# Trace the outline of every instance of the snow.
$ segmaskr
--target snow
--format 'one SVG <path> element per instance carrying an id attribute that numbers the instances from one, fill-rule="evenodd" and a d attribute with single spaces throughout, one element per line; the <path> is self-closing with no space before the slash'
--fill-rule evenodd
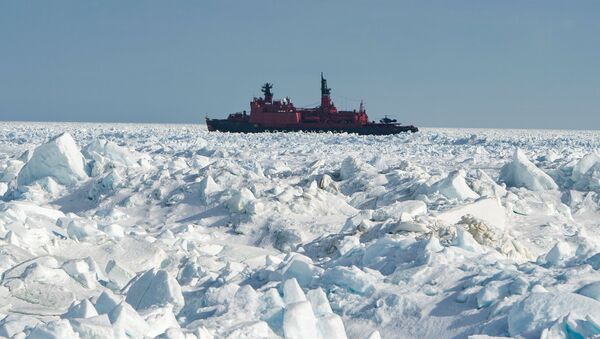
<path id="1" fill-rule="evenodd" d="M 539 338 L 593 337 L 599 333 L 600 229 L 600 132 L 591 131 L 563 131 L 424 129 L 418 133 L 391 136 L 291 133 L 240 134 L 208 133 L 205 126 L 43 123 L 2 123 L 0 131 L 0 336 L 19 338 L 153 337 L 160 338 L 486 338 L 518 337 Z"/>

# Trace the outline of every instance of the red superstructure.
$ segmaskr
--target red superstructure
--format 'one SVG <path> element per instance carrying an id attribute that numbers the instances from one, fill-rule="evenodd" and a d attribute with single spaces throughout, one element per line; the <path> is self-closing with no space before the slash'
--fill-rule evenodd
<path id="1" fill-rule="evenodd" d="M 272 84 L 266 83 L 262 88 L 264 98 L 254 98 L 250 104 L 250 115 L 245 114 L 247 112 L 230 114 L 228 118 L 223 120 L 206 118 L 209 131 L 245 132 L 284 131 L 321 131 L 344 132 L 364 134 L 393 134 L 408 131 L 417 132 L 417 128 L 413 126 L 401 126 L 394 120 L 385 118 L 379 123 L 369 122 L 364 106 L 362 102 L 358 111 L 338 111 L 330 97 L 331 89 L 327 87 L 327 82 L 321 72 L 321 105 L 315 108 L 296 108 L 288 97 L 281 100 L 273 100 Z"/>

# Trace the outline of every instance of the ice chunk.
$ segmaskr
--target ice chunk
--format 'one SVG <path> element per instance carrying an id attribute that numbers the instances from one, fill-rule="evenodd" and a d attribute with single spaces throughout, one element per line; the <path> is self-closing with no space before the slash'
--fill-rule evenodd
<path id="1" fill-rule="evenodd" d="M 423 201 L 419 200 L 407 200 L 405 201 L 397 201 L 391 205 L 380 208 L 373 212 L 372 219 L 375 221 L 384 221 L 390 218 L 400 219 L 403 214 L 407 215 L 411 218 L 421 215 L 425 215 L 427 212 L 427 206 Z"/>
<path id="2" fill-rule="evenodd" d="M 197 251 L 203 254 L 214 256 L 218 255 L 223 249 L 224 248 L 222 245 L 216 244 L 205 244 L 207 245 L 198 246 Z"/>
<path id="3" fill-rule="evenodd" d="M 570 257 L 572 255 L 572 251 L 568 243 L 560 241 L 556 243 L 554 247 L 543 257 L 541 261 L 549 265 L 555 265 L 559 264 Z"/>
<path id="4" fill-rule="evenodd" d="M 600 152 L 596 151 L 595 153 L 589 154 L 580 160 L 573 169 L 572 177 L 573 183 L 573 188 L 582 191 L 596 191 L 600 190 Z"/>
<path id="5" fill-rule="evenodd" d="M 587 173 L 591 169 L 597 164 L 600 163 L 600 152 L 596 151 L 597 152 L 590 153 L 581 158 L 576 164 L 573 168 L 571 179 L 575 182 L 581 180 Z"/>
<path id="6" fill-rule="evenodd" d="M 328 314 L 333 313 L 330 305 L 326 295 L 322 288 L 319 288 L 308 291 L 306 296 L 310 302 L 313 309 L 314 314 L 319 317 Z"/>
<path id="7" fill-rule="evenodd" d="M 298 230 L 281 227 L 276 228 L 272 229 L 271 236 L 272 241 L 275 248 L 281 251 L 290 251 L 295 250 L 297 246 L 302 242 L 302 238 L 300 233 Z"/>
<path id="8" fill-rule="evenodd" d="M 19 172 L 24 165 L 24 162 L 19 160 L 9 160 L 4 168 L 0 165 L 0 183 L 7 183 L 13 181 L 17 177 Z M 25 163 L 28 159 L 24 159 Z"/>
<path id="9" fill-rule="evenodd" d="M 283 320 L 283 311 L 285 307 L 285 304 L 278 291 L 274 288 L 271 288 L 265 292 L 260 298 L 260 302 L 261 306 L 259 309 L 260 319 L 266 321 L 273 328 L 281 328 Z"/>
<path id="10" fill-rule="evenodd" d="M 338 285 L 356 293 L 363 294 L 370 294 L 374 289 L 374 283 L 376 282 L 376 278 L 355 266 L 347 267 L 338 266 L 326 270 L 322 277 L 323 282 L 325 283 Z"/>
<path id="11" fill-rule="evenodd" d="M 484 251 L 480 244 L 474 239 L 472 235 L 461 226 L 457 224 L 456 229 L 456 235 L 453 242 L 453 245 L 464 249 L 471 252 L 479 253 L 483 253 Z"/>
<path id="12" fill-rule="evenodd" d="M 102 228 L 102 231 L 112 238 L 116 239 L 120 239 L 124 237 L 125 236 L 125 232 L 123 227 L 117 224 L 111 224 Z"/>
<path id="13" fill-rule="evenodd" d="M 291 339 L 314 338 L 319 338 L 317 328 L 317 322 L 312 310 L 310 303 L 307 301 L 300 301 L 287 305 L 284 315 L 283 327 L 285 338 Z"/>
<path id="14" fill-rule="evenodd" d="M 411 222 L 404 222 L 400 221 L 396 223 L 385 229 L 389 233 L 396 233 L 401 231 L 414 232 L 427 232 L 428 228 L 424 225 L 419 223 Z"/>
<path id="15" fill-rule="evenodd" d="M 148 309 L 150 310 L 141 311 L 140 315 L 141 315 L 149 326 L 149 330 L 146 334 L 147 336 L 154 337 L 163 333 L 170 328 L 178 328 L 180 327 L 173 313 L 171 305 L 167 307 L 163 307 Z"/>
<path id="16" fill-rule="evenodd" d="M 20 242 L 18 237 L 12 230 L 7 232 L 3 240 L 9 244 L 19 247 L 20 247 Z"/>
<path id="17" fill-rule="evenodd" d="M 4 183 L 5 182 L 0 182 L 0 197 L 2 197 L 8 190 L 8 184 Z"/>
<path id="18" fill-rule="evenodd" d="M 338 191 L 338 189 L 335 183 L 332 178 L 328 175 L 327 174 L 323 174 L 318 183 L 318 187 L 329 192 L 330 192 L 334 193 Z"/>
<path id="19" fill-rule="evenodd" d="M 134 273 L 133 273 L 122 267 L 114 260 L 111 260 L 107 263 L 105 271 L 108 277 L 113 284 L 119 289 L 121 289 L 126 286 L 129 281 L 134 277 Z"/>
<path id="20" fill-rule="evenodd" d="M 146 335 L 150 329 L 149 325 L 146 322 L 129 304 L 123 301 L 112 310 L 108 315 L 109 318 L 114 327 L 124 332 L 128 336 L 134 338 L 140 338 Z"/>
<path id="21" fill-rule="evenodd" d="M 65 214 L 58 210 L 46 207 L 43 207 L 31 202 L 23 201 L 12 201 L 4 203 L 0 201 L 0 218 L 10 221 L 18 221 L 24 223 L 29 219 L 36 219 L 49 220 L 53 223 L 56 223 L 59 218 L 65 217 Z"/>
<path id="22" fill-rule="evenodd" d="M 340 172 L 340 178 L 344 180 L 352 178 L 361 173 L 377 174 L 377 170 L 372 166 L 362 161 L 357 158 L 352 156 L 347 156 L 343 161 L 341 165 Z"/>
<path id="23" fill-rule="evenodd" d="M 572 314 L 569 314 L 561 318 L 554 322 L 552 326 L 543 330 L 540 339 L 554 339 L 589 338 L 596 338 L 600 336 L 600 324 L 588 316 L 582 319 Z"/>
<path id="24" fill-rule="evenodd" d="M 510 283 L 509 288 L 510 293 L 514 295 L 524 295 L 527 291 L 529 284 L 527 280 L 526 281 L 523 277 L 519 277 Z"/>
<path id="25" fill-rule="evenodd" d="M 375 330 L 376 331 L 371 332 L 367 338 L 365 339 L 381 339 L 381 335 L 380 335 L 379 331 Z"/>
<path id="26" fill-rule="evenodd" d="M 221 191 L 222 189 L 213 179 L 210 175 L 208 175 L 202 179 L 199 184 L 199 188 L 201 196 L 202 199 L 207 200 L 213 194 Z"/>
<path id="27" fill-rule="evenodd" d="M 313 279 L 313 277 L 320 275 L 322 273 L 322 269 L 314 265 L 311 259 L 301 254 L 294 253 L 289 255 L 290 258 L 285 261 L 287 261 L 283 266 L 281 270 L 283 275 L 284 279 L 295 278 L 301 286 L 308 286 Z"/>
<path id="28" fill-rule="evenodd" d="M 226 335 L 227 338 L 275 338 L 276 336 L 265 321 L 246 321 L 238 324 L 228 331 Z"/>
<path id="29" fill-rule="evenodd" d="M 194 334 L 196 335 L 197 339 L 214 339 L 214 337 L 213 335 L 206 327 L 202 326 L 196 329 Z"/>
<path id="30" fill-rule="evenodd" d="M 86 219 L 76 219 L 70 221 L 67 227 L 67 233 L 70 238 L 82 241 L 88 238 L 93 237 L 101 236 L 101 232 L 97 228 L 96 223 L 90 220 Z"/>
<path id="31" fill-rule="evenodd" d="M 536 284 L 531 288 L 531 292 L 534 293 L 548 293 L 548 291 L 544 286 L 540 284 Z"/>
<path id="32" fill-rule="evenodd" d="M 95 200 L 104 195 L 110 195 L 127 186 L 127 181 L 124 173 L 123 173 L 118 169 L 112 169 L 109 173 L 105 175 L 100 179 L 95 182 L 90 188 L 88 192 L 88 199 Z M 131 198 L 128 199 L 124 201 L 129 201 Z M 124 204 L 123 202 L 120 204 Z"/>
<path id="33" fill-rule="evenodd" d="M 127 293 L 126 301 L 137 310 L 142 310 L 150 308 L 154 306 L 165 306 L 172 303 L 175 314 L 184 306 L 184 300 L 180 286 L 176 280 L 165 271 L 152 269 L 146 272 L 141 276 L 132 284 Z"/>
<path id="34" fill-rule="evenodd" d="M 134 154 L 125 148 L 118 145 L 114 142 L 105 140 L 96 139 L 86 146 L 82 152 L 85 157 L 91 160 L 91 175 L 96 176 L 101 174 L 108 170 L 117 166 L 123 166 L 125 167 L 137 165 L 137 160 L 138 156 Z"/>
<path id="35" fill-rule="evenodd" d="M 285 281 L 283 285 L 283 298 L 286 305 L 289 304 L 304 301 L 306 301 L 306 297 L 303 291 L 294 277 Z"/>
<path id="36" fill-rule="evenodd" d="M 586 260 L 586 263 L 590 265 L 596 270 L 600 270 L 600 252 L 598 253 L 597 253 Z"/>
<path id="37" fill-rule="evenodd" d="M 524 187 L 530 190 L 536 191 L 557 189 L 559 187 L 550 176 L 530 162 L 526 156 L 518 147 L 515 151 L 512 162 L 505 164 L 501 169 L 499 180 L 506 183 L 507 186 L 516 187 Z"/>
<path id="38" fill-rule="evenodd" d="M 476 177 L 473 179 L 472 186 L 473 190 L 478 194 L 483 197 L 491 197 L 489 198 L 498 197 L 504 197 L 507 192 L 505 188 L 499 185 L 487 174 L 481 169 L 477 169 L 475 172 Z"/>
<path id="39" fill-rule="evenodd" d="M 258 308 L 258 304 L 259 300 L 258 293 L 249 285 L 243 285 L 236 291 L 232 305 L 240 310 L 245 310 L 248 312 L 253 312 Z"/>
<path id="40" fill-rule="evenodd" d="M 476 199 L 480 196 L 472 190 L 467 184 L 465 180 L 465 173 L 462 169 L 449 173 L 447 177 L 433 184 L 428 190 L 429 194 L 430 193 L 438 192 L 443 195 L 449 199 L 456 199 L 460 200 L 471 199 Z"/>
<path id="41" fill-rule="evenodd" d="M 360 246 L 360 239 L 356 236 L 345 236 L 336 246 L 337 249 L 340 255 L 343 255 L 347 253 L 355 248 Z"/>
<path id="42" fill-rule="evenodd" d="M 7 315 L 2 319 L 0 321 L 0 337 L 14 338 L 15 335 L 23 331 L 27 327 L 32 328 L 41 323 L 40 320 L 28 315 L 22 315 L 13 313 Z"/>
<path id="43" fill-rule="evenodd" d="M 533 293 L 521 301 L 512 306 L 508 314 L 508 328 L 510 336 L 539 337 L 543 329 L 550 327 L 554 321 L 570 313 L 575 314 L 581 317 L 589 316 L 595 319 L 600 319 L 600 302 L 587 297 L 572 293 L 548 293 Z"/>
<path id="44" fill-rule="evenodd" d="M 75 318 L 88 318 L 93 317 L 98 315 L 98 314 L 93 304 L 89 300 L 85 299 L 79 302 L 75 302 L 71 305 L 66 313 L 60 317 L 68 319 Z"/>
<path id="45" fill-rule="evenodd" d="M 510 284 L 502 281 L 493 281 L 484 286 L 477 295 L 477 306 L 480 308 L 487 307 L 496 303 L 500 301 L 508 295 Z"/>
<path id="46" fill-rule="evenodd" d="M 89 257 L 85 259 L 78 259 L 70 260 L 66 262 L 62 265 L 62 269 L 74 279 L 81 283 L 84 287 L 89 288 L 96 288 L 97 277 L 95 267 L 95 262 Z"/>
<path id="47" fill-rule="evenodd" d="M 84 158 L 71 135 L 66 132 L 52 139 L 47 143 L 40 146 L 35 149 L 31 158 L 24 166 L 19 173 L 17 180 L 18 185 L 27 185 L 39 179 L 46 177 L 52 177 L 57 182 L 64 185 L 71 185 L 88 177 L 84 169 Z"/>
<path id="48" fill-rule="evenodd" d="M 318 318 L 317 321 L 317 325 L 318 331 L 322 338 L 335 339 L 347 339 L 344 326 L 342 319 L 338 315 L 331 313 Z"/>
<path id="49" fill-rule="evenodd" d="M 83 319 L 80 318 L 76 319 L 70 319 L 70 323 L 74 331 L 79 334 L 80 338 L 107 338 L 120 337 L 116 335 L 119 331 L 118 329 L 114 329 L 108 317 L 105 313 L 101 315 L 87 318 Z"/>
<path id="50" fill-rule="evenodd" d="M 158 339 L 196 339 L 197 337 L 190 334 L 186 335 L 186 334 L 182 329 L 178 328 L 169 328 L 163 333 L 153 338 Z"/>
<path id="51" fill-rule="evenodd" d="M 504 208 L 496 198 L 482 198 L 472 203 L 447 210 L 438 214 L 435 218 L 445 224 L 452 225 L 458 223 L 465 215 L 470 215 L 485 222 L 487 224 L 499 230 L 504 230 L 506 223 L 506 216 Z"/>
<path id="52" fill-rule="evenodd" d="M 37 325 L 30 333 L 27 337 L 29 339 L 80 339 L 79 335 L 75 332 L 73 330 L 68 320 L 61 319 L 63 320 L 52 321 L 46 324 L 41 325 Z"/>
<path id="53" fill-rule="evenodd" d="M 230 211 L 239 213 L 244 212 L 249 212 L 249 208 L 250 203 L 256 199 L 254 195 L 250 190 L 246 188 L 242 188 L 238 193 L 237 191 L 229 201 L 227 205 Z"/>
<path id="54" fill-rule="evenodd" d="M 123 298 L 114 294 L 109 290 L 105 290 L 97 299 L 94 305 L 96 309 L 99 314 L 108 314 L 117 306 L 123 301 Z"/>
<path id="55" fill-rule="evenodd" d="M 195 154 L 192 158 L 191 166 L 201 169 L 209 165 L 211 163 L 211 159 L 209 157 L 197 154 Z M 206 141 L 203 142 L 206 143 Z"/>
<path id="56" fill-rule="evenodd" d="M 577 292 L 579 294 L 589 297 L 598 301 L 600 301 L 600 282 L 598 281 L 586 285 L 580 288 Z"/>

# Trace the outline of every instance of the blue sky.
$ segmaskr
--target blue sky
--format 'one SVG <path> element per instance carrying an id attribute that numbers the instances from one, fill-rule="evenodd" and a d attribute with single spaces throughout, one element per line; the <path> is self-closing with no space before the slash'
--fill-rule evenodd
<path id="1" fill-rule="evenodd" d="M 424 1 L 240 0 L 156 1 L 152 0 L 22 1 L 0 0 L 0 120 L 167 122 L 202 122 L 206 114 L 212 117 L 225 117 L 227 113 L 247 109 L 249 100 L 260 93 L 260 85 L 267 80 L 274 83 L 275 97 L 289 96 L 298 107 L 319 102 L 319 75 L 322 70 L 328 79 L 334 101 L 341 108 L 355 108 L 362 98 L 372 119 L 388 114 L 406 123 L 435 127 L 560 128 L 600 129 L 600 1 Z"/>

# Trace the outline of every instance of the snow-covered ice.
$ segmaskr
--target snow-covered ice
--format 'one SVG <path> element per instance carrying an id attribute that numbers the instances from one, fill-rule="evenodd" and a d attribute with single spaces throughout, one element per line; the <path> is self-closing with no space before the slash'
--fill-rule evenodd
<path id="1" fill-rule="evenodd" d="M 0 127 L 0 337 L 15 338 L 433 338 L 579 338 L 600 336 L 600 131 L 569 131 L 425 129 L 415 134 L 380 136 L 290 133 L 240 134 L 208 133 L 205 126 L 7 122 Z"/>

